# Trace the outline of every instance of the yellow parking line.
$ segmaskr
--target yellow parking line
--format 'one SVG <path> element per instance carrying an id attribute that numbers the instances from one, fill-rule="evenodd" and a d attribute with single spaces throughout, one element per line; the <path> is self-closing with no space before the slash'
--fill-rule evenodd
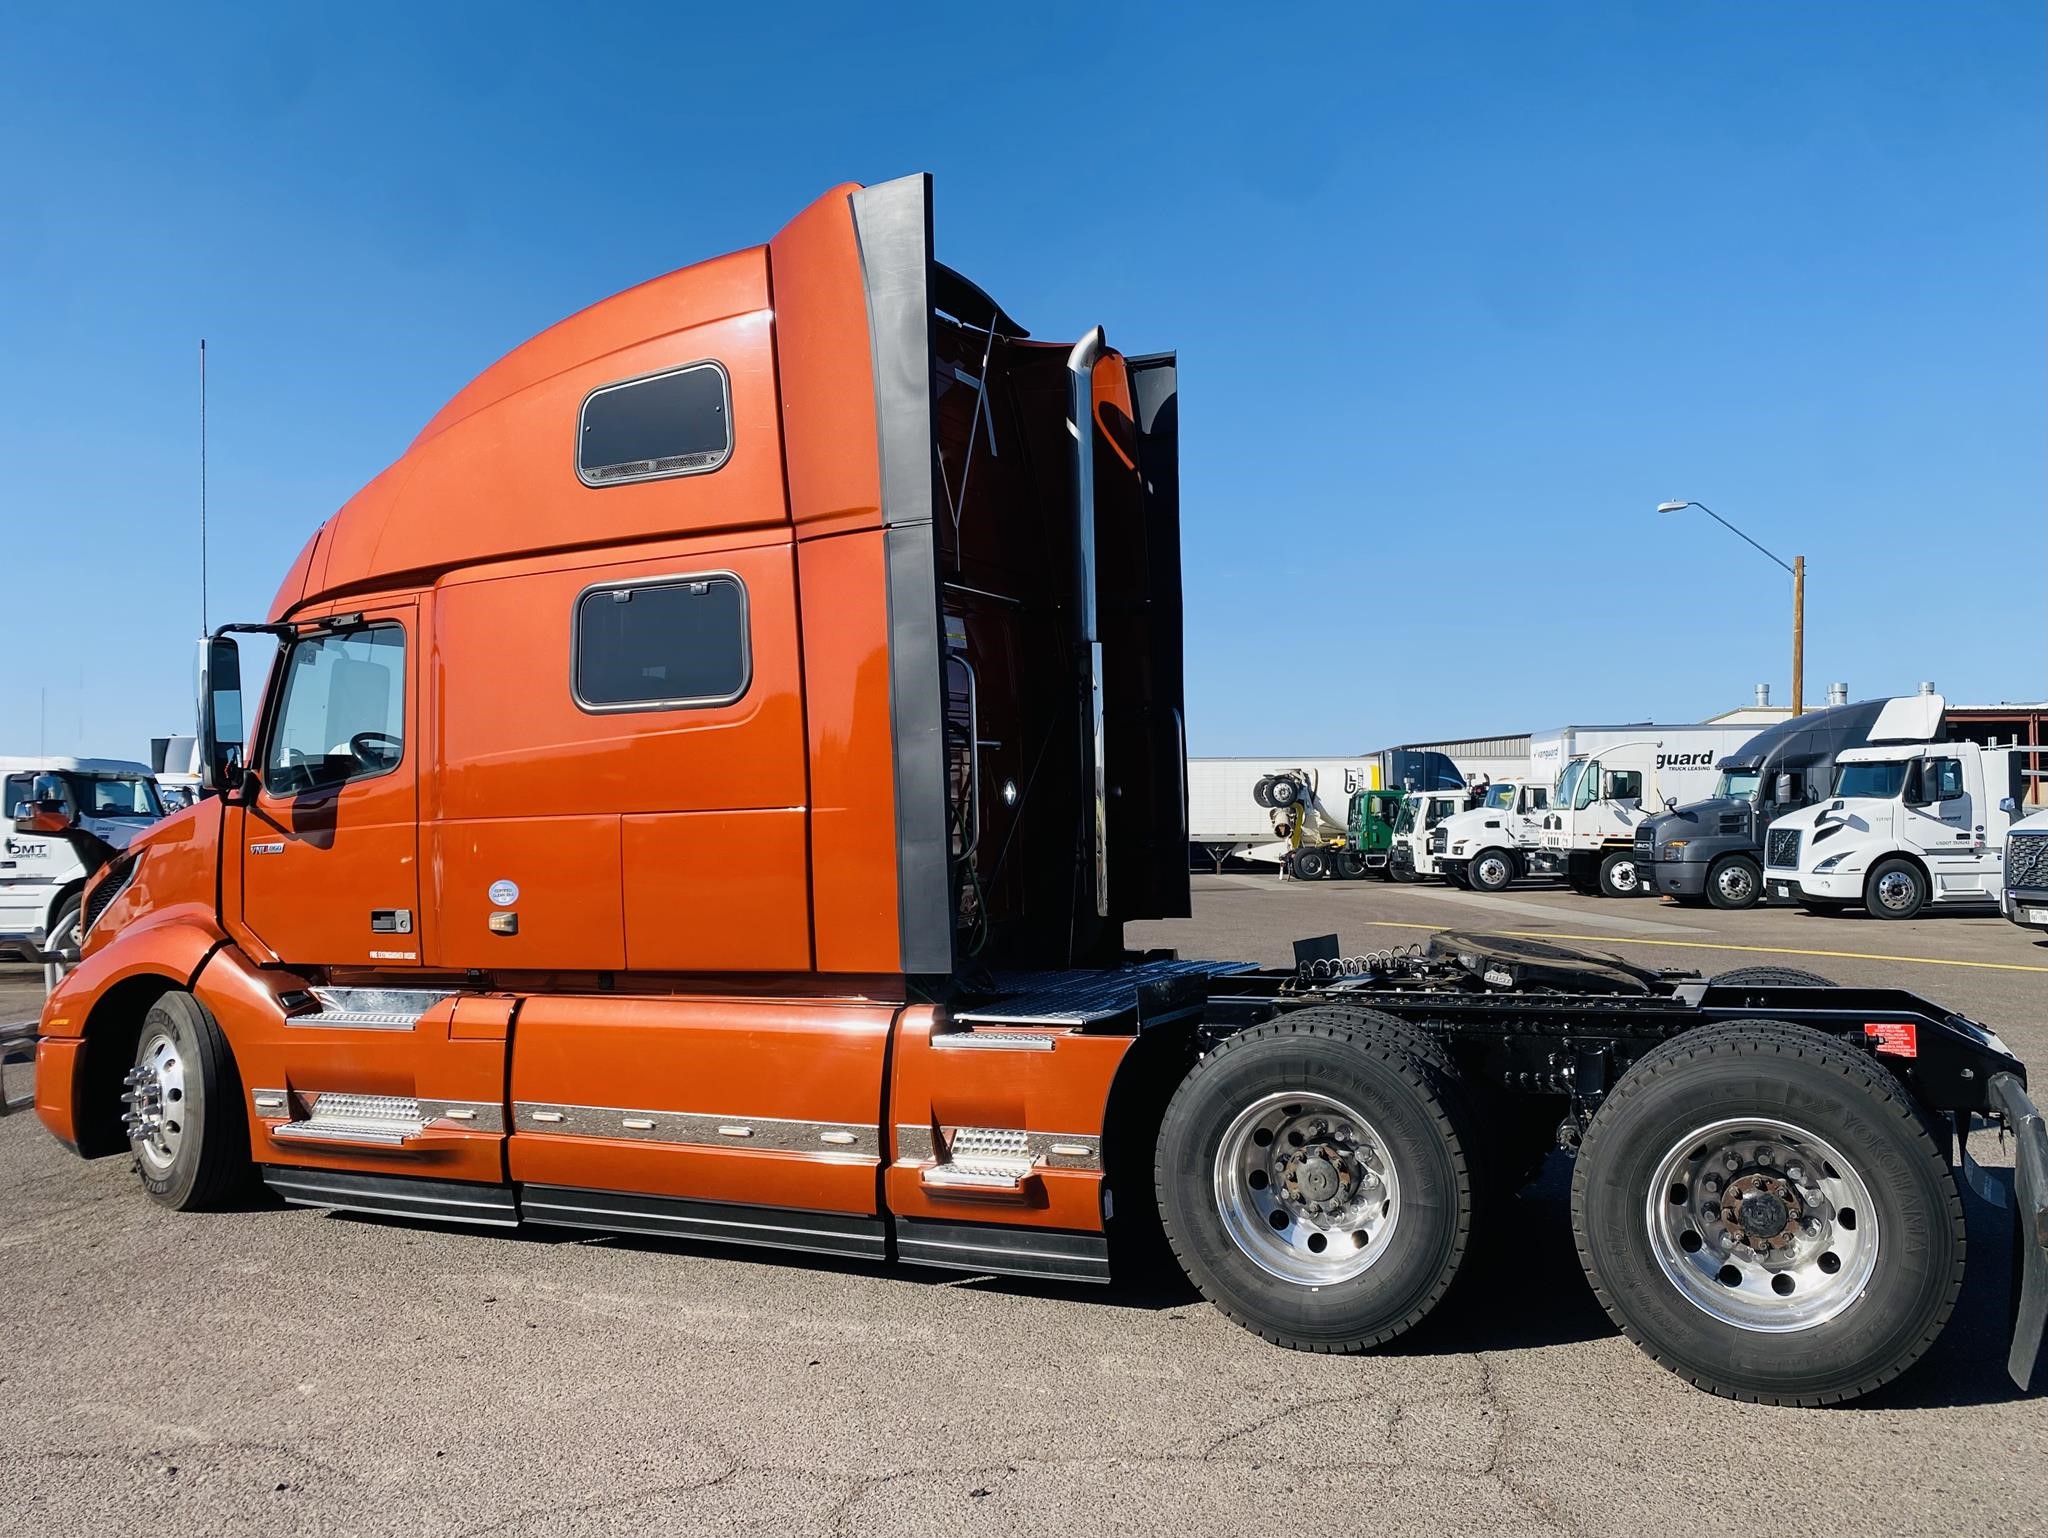
<path id="1" fill-rule="evenodd" d="M 2048 966 L 1938 958 L 1916 957 L 1787 947 L 1734 945 L 1725 943 L 1646 939 L 1630 937 L 1527 931 L 1473 931 L 1491 937 L 1527 938 L 1623 945 L 1645 945 L 1752 953 L 1863 960 L 2048 974 Z M 1398 921 L 1367 921 L 1371 927 L 1397 927 L 1440 931 L 1452 926 Z"/>

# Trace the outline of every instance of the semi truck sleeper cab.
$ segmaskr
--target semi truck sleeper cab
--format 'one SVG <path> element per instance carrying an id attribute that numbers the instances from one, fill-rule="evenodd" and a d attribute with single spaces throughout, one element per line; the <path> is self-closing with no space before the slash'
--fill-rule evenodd
<path id="1" fill-rule="evenodd" d="M 1505 1197 L 1558 1141 L 1577 1149 L 1581 1253 L 1607 1307 L 1653 1355 L 1718 1393 L 1786 1402 L 1850 1398 L 1904 1370 L 1938 1335 L 1960 1281 L 1964 1241 L 1943 1117 L 1980 1115 L 2019 1131 L 2019 1200 L 2042 1212 L 2048 1153 L 2020 1065 L 1993 1032 L 1916 997 L 1768 969 L 1707 979 L 1469 935 L 1361 958 L 1309 940 L 1289 970 L 1125 950 L 1124 922 L 1189 913 L 1174 357 L 1039 339 L 934 254 L 927 177 L 829 191 L 764 245 L 655 278 L 544 331 L 479 376 L 305 545 L 265 619 L 224 628 L 205 644 L 200 727 L 210 796 L 144 832 L 85 890 L 81 963 L 50 996 L 38 1029 L 37 1113 L 81 1155 L 132 1154 L 148 1195 L 178 1209 L 216 1204 L 257 1173 L 286 1201 L 483 1225 L 564 1224 L 1039 1277 L 1103 1280 L 1118 1257 L 1161 1244 L 1228 1315 L 1280 1345 L 1357 1352 L 1401 1334 L 1437 1306 Z M 2013 1371 L 2031 1372 L 2048 1272 L 2033 1244 Z M 241 637 L 276 640 L 267 681 L 244 676 Z"/>

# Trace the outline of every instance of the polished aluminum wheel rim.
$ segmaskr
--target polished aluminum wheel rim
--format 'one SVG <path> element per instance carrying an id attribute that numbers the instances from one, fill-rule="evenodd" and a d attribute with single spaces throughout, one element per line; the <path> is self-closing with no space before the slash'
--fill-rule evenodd
<path id="1" fill-rule="evenodd" d="M 125 1125 L 133 1148 L 152 1173 L 160 1174 L 169 1169 L 177 1158 L 185 1128 L 185 1070 L 181 1050 L 170 1033 L 159 1030 L 148 1034 L 138 1055 L 137 1065 L 127 1077 Z"/>
<path id="2" fill-rule="evenodd" d="M 1481 885 L 1490 888 L 1505 885 L 1510 875 L 1507 861 L 1499 855 L 1489 855 L 1481 858 L 1475 868 L 1475 875 Z"/>
<path id="3" fill-rule="evenodd" d="M 1639 884 L 1639 870 L 1632 860 L 1617 860 L 1610 868 L 1610 880 L 1616 889 L 1623 892 L 1634 891 Z"/>
<path id="4" fill-rule="evenodd" d="M 1363 1273 L 1383 1255 L 1400 1219 L 1399 1179 L 1383 1139 L 1354 1109 L 1324 1094 L 1285 1092 L 1268 1095 L 1243 1108 L 1224 1133 L 1215 1162 L 1215 1193 L 1225 1228 L 1238 1248 L 1260 1268 L 1283 1280 L 1309 1286 L 1329 1285 Z"/>
<path id="5" fill-rule="evenodd" d="M 1723 868 L 1716 878 L 1718 887 L 1723 896 L 1732 901 L 1745 901 L 1753 894 L 1754 884 L 1749 868 L 1737 862 Z"/>
<path id="6" fill-rule="evenodd" d="M 1893 910 L 1903 910 L 1910 906 L 1914 896 L 1915 884 L 1912 877 L 1903 871 L 1894 870 L 1885 873 L 1875 884 L 1876 895 L 1883 906 Z"/>
<path id="7" fill-rule="evenodd" d="M 1688 1301 L 1721 1323 L 1760 1333 L 1788 1333 L 1809 1329 L 1836 1317 L 1862 1296 L 1874 1272 L 1880 1243 L 1877 1214 L 1866 1183 L 1838 1148 L 1806 1130 L 1773 1118 L 1720 1121 L 1693 1131 L 1666 1155 L 1646 1196 L 1645 1211 L 1652 1251 L 1662 1272 Z"/>

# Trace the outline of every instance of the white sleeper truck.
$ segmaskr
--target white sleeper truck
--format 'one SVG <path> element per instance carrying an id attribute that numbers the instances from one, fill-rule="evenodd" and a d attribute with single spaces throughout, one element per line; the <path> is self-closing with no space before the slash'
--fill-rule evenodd
<path id="1" fill-rule="evenodd" d="M 1991 906 L 1999 903 L 2004 887 L 2004 846 L 2024 793 L 2028 749 L 2016 747 L 1985 748 L 1968 741 L 1857 748 L 1838 754 L 1831 798 L 1778 819 L 1765 834 L 1765 879 L 1771 898 L 1825 913 L 1861 905 L 1873 918 L 1908 919 L 1931 907 Z"/>
<path id="2" fill-rule="evenodd" d="M 0 900 L 0 956 L 43 963 L 52 987 L 77 957 L 78 941 L 75 934 L 86 880 L 164 812 L 157 785 L 148 766 L 126 760 L 58 757 L 0 757 Z"/>
<path id="3" fill-rule="evenodd" d="M 1447 818 L 1431 833 L 1430 847 L 1438 873 L 1452 884 L 1495 893 L 1527 871 L 1527 856 L 1541 845 L 1544 815 L 1548 810 L 1551 784 L 1527 780 L 1504 780 L 1489 786 L 1477 808 Z"/>

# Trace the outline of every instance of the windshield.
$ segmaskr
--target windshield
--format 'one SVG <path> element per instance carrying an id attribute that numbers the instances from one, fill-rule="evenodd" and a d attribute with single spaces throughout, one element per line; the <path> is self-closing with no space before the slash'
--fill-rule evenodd
<path id="1" fill-rule="evenodd" d="M 64 775 L 81 815 L 88 817 L 136 817 L 154 819 L 162 815 L 163 807 L 154 779 L 140 776 L 95 777 Z"/>
<path id="2" fill-rule="evenodd" d="M 1760 778 L 1758 771 L 1724 771 L 1721 774 L 1714 793 L 1715 798 L 1749 799 L 1757 790 Z"/>
<path id="3" fill-rule="evenodd" d="M 1483 809 L 1502 810 L 1511 809 L 1515 799 L 1516 787 L 1511 784 L 1491 786 L 1482 803 Z"/>
<path id="4" fill-rule="evenodd" d="M 1396 834 L 1405 834 L 1412 831 L 1415 825 L 1418 803 L 1414 798 L 1403 803 L 1395 828 Z"/>
<path id="5" fill-rule="evenodd" d="M 1848 763 L 1839 765 L 1833 792 L 1836 797 L 1863 797 L 1879 799 L 1890 799 L 1899 796 L 1908 765 L 1903 761 Z"/>
<path id="6" fill-rule="evenodd" d="M 1560 774 L 1552 800 L 1553 804 L 1562 807 L 1570 806 L 1579 778 L 1585 767 L 1586 761 L 1574 759 L 1567 763 Z"/>

